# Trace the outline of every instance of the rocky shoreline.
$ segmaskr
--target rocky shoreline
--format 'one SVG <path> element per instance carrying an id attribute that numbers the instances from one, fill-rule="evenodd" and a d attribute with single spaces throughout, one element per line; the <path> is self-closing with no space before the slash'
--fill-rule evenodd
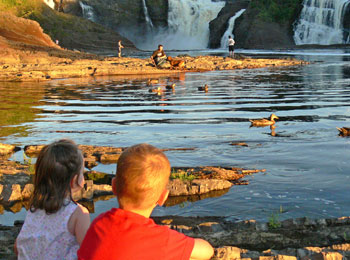
<path id="1" fill-rule="evenodd" d="M 170 193 L 166 206 L 171 206 L 188 201 L 194 201 L 213 196 L 220 196 L 224 194 L 234 185 L 247 185 L 248 181 L 244 180 L 245 176 L 261 172 L 265 172 L 265 170 L 246 169 L 234 167 L 204 166 L 197 167 L 172 167 L 170 179 L 168 186 Z M 34 173 L 34 166 L 31 159 L 35 158 L 43 147 L 43 145 L 30 145 L 23 148 L 23 153 L 24 161 L 18 162 L 9 160 L 13 153 L 22 149 L 13 145 L 5 144 L 0 144 L 0 213 L 4 211 L 19 212 L 23 207 L 28 208 L 28 201 L 34 189 L 32 182 L 32 178 Z M 92 169 L 100 164 L 116 164 L 119 157 L 125 147 L 114 147 L 83 145 L 78 145 L 83 153 L 85 162 L 85 166 L 88 170 L 84 173 L 86 181 L 85 188 L 73 195 L 74 199 L 83 202 L 93 213 L 93 202 L 101 199 L 105 199 L 105 196 L 113 195 L 111 184 L 114 174 L 99 172 Z M 188 152 L 196 149 L 194 148 L 167 148 L 161 150 L 168 151 Z"/>
<path id="2" fill-rule="evenodd" d="M 267 223 L 250 220 L 237 222 L 220 217 L 185 217 L 175 216 L 153 217 L 156 222 L 170 227 L 193 237 L 206 238 L 215 248 L 215 254 L 214 259 L 274 260 L 272 259 L 287 260 L 301 259 L 305 260 L 330 259 L 335 260 L 348 259 L 350 255 L 350 217 L 346 217 L 330 219 L 316 219 L 302 218 L 279 221 L 279 215 L 274 215 Z M 226 193 L 231 186 L 249 184 L 243 178 L 248 175 L 266 171 L 264 170 L 248 170 L 240 168 L 230 167 L 200 166 L 202 167 L 173 167 L 168 188 L 171 195 L 165 206 L 169 206 L 214 196 L 220 196 Z M 21 162 L 10 161 L 9 159 L 14 152 L 17 152 L 23 148 L 7 144 L 0 144 L 0 214 L 5 211 L 19 212 L 23 207 L 28 208 L 28 201 L 34 186 L 30 183 L 34 172 L 33 165 L 30 159 L 37 156 L 43 145 L 35 145 L 25 146 L 23 150 L 25 161 Z M 79 145 L 86 161 L 86 167 L 90 170 L 85 172 L 86 184 L 84 189 L 74 195 L 75 199 L 80 200 L 90 211 L 94 213 L 94 202 L 98 200 L 107 200 L 113 197 L 110 182 L 113 175 L 92 170 L 97 164 L 115 164 L 125 147 L 109 147 L 85 145 Z M 24 221 L 15 221 L 14 226 L 6 226 L 0 225 L 0 259 L 15 259 L 13 251 L 13 244 Z M 197 148 L 167 148 L 162 151 L 172 151 L 189 152 Z"/>
<path id="3" fill-rule="evenodd" d="M 166 225 L 189 236 L 207 239 L 215 248 L 215 256 L 211 259 L 220 260 L 238 259 L 251 260 L 340 260 L 350 258 L 350 217 L 346 217 L 327 219 L 312 219 L 306 218 L 290 219 L 276 223 L 267 223 L 250 220 L 237 222 L 227 221 L 222 217 L 191 217 L 165 216 L 163 217 L 151 217 L 159 224 Z M 13 245 L 23 223 L 23 221 L 15 221 L 14 226 L 4 226 L 0 225 L 0 259 L 16 259 L 13 252 Z"/>

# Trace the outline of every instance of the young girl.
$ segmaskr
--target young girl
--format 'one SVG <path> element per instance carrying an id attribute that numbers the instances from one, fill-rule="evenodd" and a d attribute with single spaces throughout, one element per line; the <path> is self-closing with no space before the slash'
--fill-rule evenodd
<path id="1" fill-rule="evenodd" d="M 84 162 L 82 154 L 74 142 L 67 140 L 60 140 L 44 147 L 39 154 L 35 167 L 34 190 L 30 207 L 27 214 L 24 224 L 17 238 L 18 259 L 77 259 L 77 251 L 81 243 L 90 224 L 90 217 L 87 209 L 72 200 L 72 193 L 79 190 L 83 187 L 85 181 L 83 176 Z"/>

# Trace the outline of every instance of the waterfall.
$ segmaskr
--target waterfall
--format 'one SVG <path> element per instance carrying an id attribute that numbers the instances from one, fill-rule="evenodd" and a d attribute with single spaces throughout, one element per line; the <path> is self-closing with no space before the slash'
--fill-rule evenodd
<path id="1" fill-rule="evenodd" d="M 83 3 L 84 2 L 79 1 L 80 6 L 82 10 L 83 16 L 85 18 L 91 21 L 95 22 L 96 20 L 95 21 L 95 16 L 94 12 L 93 7 L 92 7 L 88 5 Z"/>
<path id="2" fill-rule="evenodd" d="M 227 46 L 228 38 L 230 35 L 234 37 L 233 32 L 236 19 L 242 15 L 245 11 L 247 9 L 241 9 L 240 11 L 236 12 L 234 16 L 232 16 L 229 20 L 229 24 L 227 29 L 223 35 L 221 39 L 221 48 L 226 48 Z"/>
<path id="3" fill-rule="evenodd" d="M 44 3 L 50 7 L 50 8 L 55 10 L 55 4 L 54 0 L 44 0 Z"/>
<path id="4" fill-rule="evenodd" d="M 294 24 L 294 40 L 297 45 L 306 44 L 319 44 L 323 45 L 338 44 L 342 44 L 347 42 L 343 39 L 344 30 L 343 29 L 343 20 L 345 12 L 350 2 L 349 0 L 304 0 L 302 9 L 299 20 Z"/>
<path id="5" fill-rule="evenodd" d="M 146 3 L 146 0 L 142 0 L 143 5 L 143 9 L 146 22 L 148 27 L 152 29 L 154 27 L 152 21 L 150 17 Z"/>
<path id="6" fill-rule="evenodd" d="M 171 41 L 166 42 L 165 45 L 169 45 L 174 49 L 200 49 L 207 48 L 209 37 L 209 22 L 216 18 L 218 14 L 225 4 L 225 2 L 213 2 L 210 0 L 169 0 L 168 23 L 169 36 L 173 36 L 173 40 L 175 40 L 175 44 Z"/>
<path id="7" fill-rule="evenodd" d="M 225 1 L 199 0 L 168 0 L 168 28 L 158 28 L 154 29 L 146 36 L 141 39 L 143 40 L 138 39 L 130 33 L 124 35 L 133 41 L 139 49 L 154 50 L 158 44 L 163 44 L 165 49 L 179 50 L 198 49 L 204 49 L 208 47 L 209 35 L 209 22 L 216 18 L 218 14 L 225 4 Z"/>

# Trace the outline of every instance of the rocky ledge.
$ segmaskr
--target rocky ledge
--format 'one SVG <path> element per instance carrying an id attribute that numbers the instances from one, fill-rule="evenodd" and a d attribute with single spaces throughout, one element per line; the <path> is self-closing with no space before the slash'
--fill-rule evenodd
<path id="1" fill-rule="evenodd" d="M 250 260 L 341 260 L 350 258 L 350 217 L 346 217 L 329 219 L 311 219 L 307 218 L 289 219 L 284 221 L 272 223 L 258 222 L 254 220 L 249 220 L 237 222 L 227 221 L 222 217 L 191 217 L 165 216 L 163 217 L 152 217 L 158 224 L 166 225 L 187 235 L 198 238 L 203 238 L 209 241 L 215 248 L 215 256 L 211 259 L 216 260 L 242 259 Z M 13 245 L 23 223 L 23 222 L 16 221 L 14 226 L 4 226 L 0 225 L 0 259 L 15 259 L 13 251 Z"/>
<path id="2" fill-rule="evenodd" d="M 85 56 L 85 59 L 57 58 L 55 59 L 51 58 L 44 61 L 37 57 L 35 53 L 40 52 L 39 48 L 34 48 L 31 52 L 35 54 L 31 57 L 26 57 L 14 63 L 4 61 L 0 63 L 0 81 L 42 81 L 61 78 L 82 77 L 109 75 L 170 74 L 184 72 L 198 72 L 218 70 L 252 69 L 269 67 L 296 66 L 306 64 L 306 62 L 294 59 L 254 59 L 248 58 L 238 59 L 234 59 L 227 57 L 205 56 L 193 57 L 180 57 L 175 59 L 184 60 L 185 66 L 183 70 L 170 69 L 170 64 L 161 69 L 155 67 L 152 63 L 150 59 L 126 58 L 117 58 L 97 57 L 89 59 L 95 55 Z M 17 54 L 10 59 L 16 59 L 20 56 Z M 62 52 L 62 50 L 51 50 L 57 52 Z M 77 53 L 71 52 L 77 56 L 79 56 Z"/>
<path id="3" fill-rule="evenodd" d="M 248 181 L 243 179 L 245 176 L 260 172 L 264 172 L 266 170 L 250 170 L 234 167 L 201 166 L 197 167 L 172 167 L 170 179 L 168 186 L 170 193 L 169 199 L 166 203 L 166 207 L 182 203 L 186 201 L 195 201 L 211 197 L 215 197 L 223 195 L 234 185 L 247 185 Z M 12 154 L 22 148 L 13 145 L 0 143 L 0 213 L 5 210 L 15 212 L 19 211 L 23 207 L 28 207 L 28 201 L 34 189 L 32 182 L 32 177 L 34 173 L 34 166 L 32 162 L 32 158 L 37 156 L 44 145 L 30 145 L 24 147 L 24 162 L 17 162 L 9 160 Z M 93 210 L 93 206 L 90 202 L 96 201 L 102 196 L 113 195 L 111 184 L 111 180 L 115 175 L 91 170 L 99 164 L 116 164 L 119 157 L 125 147 L 115 147 L 84 145 L 79 145 L 80 150 L 84 153 L 85 167 L 89 169 L 85 173 L 86 183 L 84 189 L 72 195 L 75 199 L 84 202 L 89 209 Z M 196 149 L 194 148 L 166 148 L 161 151 L 171 151 L 188 152 Z"/>

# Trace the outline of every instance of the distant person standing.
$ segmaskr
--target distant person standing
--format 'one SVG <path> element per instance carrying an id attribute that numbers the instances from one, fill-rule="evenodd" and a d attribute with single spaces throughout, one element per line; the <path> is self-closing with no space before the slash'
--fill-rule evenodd
<path id="1" fill-rule="evenodd" d="M 123 47 L 124 49 L 124 47 L 121 42 L 121 40 L 119 40 L 118 43 L 118 57 L 121 57 L 121 51 Z"/>
<path id="2" fill-rule="evenodd" d="M 229 56 L 233 58 L 234 58 L 234 48 L 235 42 L 231 36 L 229 36 L 228 44 L 229 50 Z"/>

